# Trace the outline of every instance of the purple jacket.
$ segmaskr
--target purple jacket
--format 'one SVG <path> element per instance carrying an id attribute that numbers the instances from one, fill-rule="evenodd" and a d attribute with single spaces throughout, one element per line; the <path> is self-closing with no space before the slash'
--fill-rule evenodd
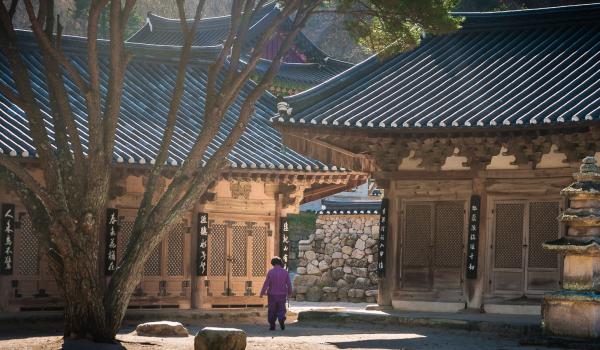
<path id="1" fill-rule="evenodd" d="M 292 296 L 292 287 L 289 275 L 286 270 L 279 266 L 274 266 L 267 274 L 267 276 L 260 293 L 260 297 L 266 294 L 271 295 L 285 295 Z"/>

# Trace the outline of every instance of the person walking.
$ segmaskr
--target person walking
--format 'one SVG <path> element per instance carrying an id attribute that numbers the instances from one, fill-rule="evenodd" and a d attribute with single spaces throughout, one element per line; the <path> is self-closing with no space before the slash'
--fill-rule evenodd
<path id="1" fill-rule="evenodd" d="M 292 293 L 292 286 L 288 272 L 284 269 L 282 260 L 278 257 L 271 258 L 271 264 L 273 267 L 267 274 L 267 276 L 260 293 L 261 298 L 266 294 L 268 297 L 268 321 L 270 326 L 269 330 L 275 330 L 275 321 L 278 320 L 282 331 L 285 329 L 286 311 L 286 297 L 291 297 Z"/>

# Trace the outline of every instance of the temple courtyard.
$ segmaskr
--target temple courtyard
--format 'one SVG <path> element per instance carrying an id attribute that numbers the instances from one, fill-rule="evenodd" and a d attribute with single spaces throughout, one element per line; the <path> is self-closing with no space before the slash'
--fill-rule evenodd
<path id="1" fill-rule="evenodd" d="M 322 350 L 345 349 L 404 349 L 408 350 L 429 349 L 467 350 L 484 349 L 546 349 L 542 347 L 519 346 L 519 338 L 511 337 L 501 337 L 492 333 L 425 328 L 411 328 L 392 326 L 361 324 L 339 327 L 334 324 L 310 323 L 295 323 L 289 325 L 285 331 L 268 331 L 264 324 L 255 323 L 245 324 L 233 323 L 220 325 L 241 328 L 248 333 L 248 350 L 270 349 L 283 350 Z M 134 325 L 125 325 L 117 338 L 121 342 L 121 346 L 111 346 L 80 342 L 64 345 L 60 333 L 60 327 L 53 329 L 46 327 L 16 330 L 8 334 L 0 332 L 0 349 L 6 350 L 19 349 L 43 350 L 68 349 L 117 349 L 140 350 L 169 349 L 193 349 L 194 339 L 192 335 L 186 338 L 161 338 L 136 336 Z M 202 327 L 199 325 L 188 325 L 189 333 L 194 334 Z"/>
<path id="2" fill-rule="evenodd" d="M 382 349 L 404 349 L 408 350 L 431 349 L 465 350 L 486 349 L 550 349 L 542 346 L 528 346 L 520 345 L 524 339 L 534 339 L 539 332 L 539 316 L 408 312 L 366 310 L 375 306 L 364 303 L 326 303 L 292 302 L 288 318 L 289 323 L 285 330 L 268 331 L 263 310 L 225 310 L 210 312 L 197 312 L 193 310 L 138 310 L 130 312 L 118 337 L 121 345 L 108 345 L 77 341 L 63 344 L 61 323 L 52 321 L 59 314 L 49 313 L 34 320 L 22 313 L 20 318 L 10 319 L 0 318 L 0 350 L 24 349 L 37 350 L 79 349 L 102 350 L 117 349 L 140 350 L 169 349 L 193 349 L 194 335 L 201 329 L 208 326 L 241 328 L 248 336 L 247 350 L 271 349 L 279 350 Z M 189 331 L 190 336 L 166 338 L 137 336 L 135 329 L 137 324 L 158 319 L 180 320 Z"/>

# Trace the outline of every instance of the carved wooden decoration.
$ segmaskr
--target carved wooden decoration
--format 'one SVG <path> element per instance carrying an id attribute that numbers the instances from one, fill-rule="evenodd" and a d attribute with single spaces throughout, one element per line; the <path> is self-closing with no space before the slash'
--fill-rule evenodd
<path id="1" fill-rule="evenodd" d="M 240 180 L 241 181 L 234 180 L 230 182 L 230 187 L 232 198 L 237 199 L 246 199 L 246 200 L 250 198 L 251 187 L 251 183 L 250 181 L 246 181 Z"/>

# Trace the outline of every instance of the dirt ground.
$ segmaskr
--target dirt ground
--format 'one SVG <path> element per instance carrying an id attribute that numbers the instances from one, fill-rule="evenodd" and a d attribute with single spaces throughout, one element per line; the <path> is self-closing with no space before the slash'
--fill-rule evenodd
<path id="1" fill-rule="evenodd" d="M 137 350 L 193 349 L 193 336 L 204 326 L 236 327 L 245 330 L 248 335 L 248 350 L 295 350 L 380 349 L 423 350 L 427 349 L 442 350 L 472 350 L 489 349 L 493 350 L 542 349 L 547 348 L 519 346 L 518 339 L 502 338 L 493 334 L 421 328 L 408 328 L 397 326 L 379 326 L 359 325 L 339 327 L 333 324 L 301 324 L 293 322 L 284 330 L 269 331 L 262 320 L 254 320 L 250 323 L 240 324 L 228 322 L 216 324 L 185 324 L 191 335 L 186 338 L 162 338 L 137 336 L 135 332 L 135 324 L 126 324 L 118 336 L 121 345 L 102 345 L 81 341 L 68 341 L 64 344 L 60 332 L 60 325 L 33 325 L 27 328 L 20 327 L 8 330 L 4 327 L 0 329 L 0 350 L 69 350 L 73 349 L 106 350 L 118 349 Z"/>

